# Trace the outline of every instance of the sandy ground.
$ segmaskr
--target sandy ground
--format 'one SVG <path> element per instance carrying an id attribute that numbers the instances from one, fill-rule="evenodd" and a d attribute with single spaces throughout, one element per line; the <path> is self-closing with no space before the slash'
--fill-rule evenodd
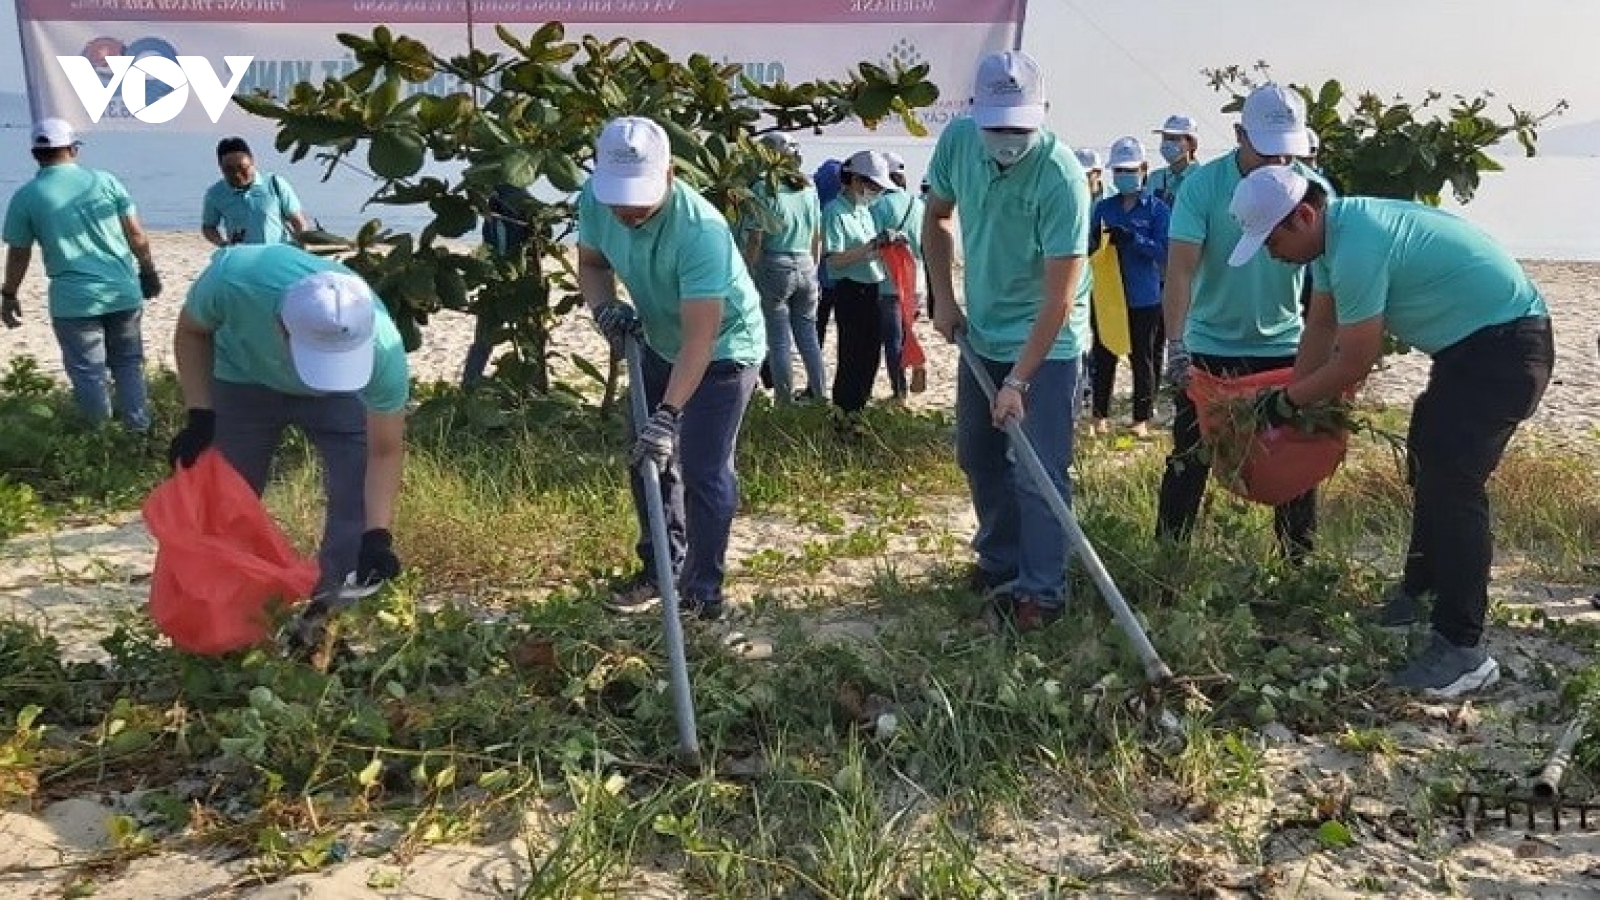
<path id="1" fill-rule="evenodd" d="M 1288 836 L 1268 849 L 1290 878 L 1282 890 L 1230 886 L 1229 863 L 1217 856 L 1195 858 L 1217 873 L 1212 896 L 1347 897 L 1354 874 L 1368 873 L 1388 896 L 1433 897 L 1442 867 L 1449 866 L 1463 896 L 1487 898 L 1600 898 L 1600 839 L 1589 833 L 1534 840 L 1516 829 L 1492 831 L 1457 849 L 1449 863 L 1426 862 L 1384 841 L 1363 841 L 1360 848 L 1337 855 L 1320 854 L 1308 835 Z M 524 845 L 514 840 L 488 846 L 431 848 L 401 866 L 386 858 L 358 859 L 268 886 L 250 887 L 241 862 L 171 853 L 136 861 L 119 875 L 102 881 L 92 896 L 114 900 L 229 896 L 265 900 L 407 897 L 466 898 L 502 896 L 528 864 Z M 88 653 L 114 615 L 137 614 L 154 551 L 140 521 L 125 516 L 107 524 L 24 536 L 0 545 L 0 615 L 44 618 L 72 653 Z M 1527 268 L 1545 292 L 1553 311 L 1559 347 L 1555 377 L 1531 430 L 1566 442 L 1592 444 L 1600 405 L 1594 401 L 1600 376 L 1594 338 L 1600 327 L 1600 264 L 1529 262 Z M 128 797 L 92 796 L 55 803 L 31 815 L 0 811 L 0 896 L 20 900 L 61 896 L 60 866 L 108 848 L 107 819 L 126 805 Z M 1376 820 L 1415 787 L 1372 760 L 1296 736 L 1279 734 L 1270 758 L 1274 795 L 1263 800 L 1265 810 L 1292 809 L 1321 784 L 1346 782 Z M 1017 824 L 1008 852 L 1041 866 L 1088 873 L 1122 864 L 1100 841 L 1115 823 L 1096 821 L 1066 801 L 1035 821 Z M 186 287 L 205 265 L 209 248 L 197 234 L 153 235 L 168 294 L 149 305 L 144 326 L 151 364 L 170 366 L 172 324 Z M 48 371 L 59 373 L 59 359 L 44 311 L 42 281 L 36 267 L 22 289 L 25 325 L 0 334 L 0 365 L 15 355 L 34 355 Z M 454 378 L 472 334 L 469 319 L 441 313 L 412 362 L 414 375 L 425 380 Z M 1423 711 L 1411 751 L 1495 741 L 1493 724 L 1465 730 L 1439 722 L 1456 714 L 1451 710 Z M 911 399 L 912 407 L 952 407 L 955 354 L 921 323 L 922 338 L 930 354 L 930 390 Z M 1589 619 L 1582 586 L 1522 584 L 1502 599 L 1510 603 L 1537 603 L 1548 614 Z M 1422 386 L 1427 362 L 1415 354 L 1394 361 L 1368 383 L 1374 398 L 1403 404 Z M 793 524 L 746 517 L 737 526 L 730 554 L 733 564 L 777 540 L 793 542 Z M 1527 675 L 1550 651 L 1549 645 L 1503 635 L 1494 650 L 1512 676 Z M 1191 834 L 1194 847 L 1216 846 L 1214 829 L 1180 816 L 1156 817 L 1144 825 L 1180 842 Z M 565 324 L 557 337 L 561 347 L 599 359 L 601 344 L 586 322 Z M 964 540 L 973 525 L 965 504 L 953 504 L 942 521 L 926 523 L 932 532 Z M 842 586 L 868 580 L 875 561 L 851 560 L 829 575 Z M 900 535 L 883 556 L 898 563 L 916 553 L 916 535 Z M 666 887 L 640 883 L 627 897 L 682 896 Z M 824 623 L 845 634 L 860 623 Z"/>

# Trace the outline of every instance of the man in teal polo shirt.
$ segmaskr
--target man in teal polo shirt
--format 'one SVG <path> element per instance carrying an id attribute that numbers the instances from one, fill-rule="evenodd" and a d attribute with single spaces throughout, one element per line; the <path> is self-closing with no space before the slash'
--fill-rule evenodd
<path id="1" fill-rule="evenodd" d="M 637 467 L 647 457 L 657 465 L 682 609 L 709 621 L 722 617 L 726 551 L 738 497 L 733 458 L 739 429 L 765 354 L 765 330 L 759 298 L 725 219 L 716 208 L 673 175 L 670 144 L 662 126 L 643 117 L 623 117 L 607 123 L 597 141 L 595 170 L 579 197 L 579 290 L 603 333 L 613 340 L 642 336 L 642 385 L 651 418 L 637 427 L 629 474 L 639 523 L 641 571 L 607 601 L 608 609 L 626 613 L 646 611 L 659 602 L 647 510 Z M 626 287 L 631 304 L 617 298 L 617 279 Z"/>
<path id="2" fill-rule="evenodd" d="M 116 176 L 77 164 L 79 142 L 70 124 L 60 119 L 44 119 L 33 128 L 32 154 L 39 167 L 37 175 L 18 189 L 9 202 L 0 236 L 8 246 L 0 292 L 0 320 L 8 327 L 19 327 L 22 310 L 18 292 L 30 263 L 33 243 L 39 243 L 47 276 L 49 313 L 77 408 L 91 423 L 107 420 L 113 407 L 106 386 L 108 372 L 114 384 L 117 415 L 127 428 L 142 432 L 149 426 L 141 322 L 143 301 L 160 295 L 161 283 L 132 199 Z"/>
<path id="3" fill-rule="evenodd" d="M 1264 254 L 1297 266 L 1311 263 L 1314 286 L 1294 382 L 1257 400 L 1269 420 L 1287 419 L 1297 406 L 1338 397 L 1365 378 L 1382 355 L 1385 331 L 1433 358 L 1427 385 L 1414 402 L 1407 440 L 1409 476 L 1413 491 L 1413 521 L 1402 581 L 1382 612 L 1382 625 L 1402 628 L 1420 619 L 1427 599 L 1433 600 L 1431 642 L 1391 681 L 1396 687 L 1446 699 L 1492 685 L 1500 669 L 1482 644 L 1493 546 L 1486 484 L 1516 428 L 1536 410 L 1551 376 L 1554 354 L 1552 330 L 1544 299 L 1518 263 L 1477 227 L 1446 212 L 1410 202 L 1369 198 L 1329 199 L 1325 187 L 1286 167 L 1271 167 L 1253 172 L 1237 187 L 1232 207 L 1243 228 L 1230 262 L 1241 266 Z"/>
<path id="4" fill-rule="evenodd" d="M 1036 61 L 1018 50 L 988 55 L 979 65 L 970 116 L 953 122 L 940 136 L 929 169 L 930 186 L 922 236 L 938 332 L 949 341 L 962 333 L 1000 388 L 991 405 L 968 367 L 962 365 L 957 384 L 957 456 L 968 481 L 979 526 L 972 542 L 978 559 L 968 581 L 973 589 L 988 595 L 991 615 L 1025 632 L 1058 620 L 1066 602 L 1067 536 L 1042 490 L 1012 458 L 1003 427 L 1018 420 L 1062 497 L 1071 499 L 1066 472 L 1072 456 L 1072 412 L 1080 361 L 1089 343 L 1089 280 L 1086 270 L 1090 200 L 1087 178 L 1072 149 L 1043 127 L 1046 109 L 1042 73 Z M 964 263 L 964 311 L 957 305 L 952 270 L 955 211 L 959 208 Z"/>
<path id="5" fill-rule="evenodd" d="M 186 426 L 172 440 L 168 458 L 174 467 L 189 465 L 212 443 L 259 495 L 266 487 L 273 457 L 287 426 L 298 426 L 316 450 L 323 465 L 327 507 L 319 554 L 320 576 L 311 601 L 290 636 L 292 650 L 315 650 L 330 612 L 400 574 L 391 531 L 403 468 L 405 408 L 409 392 L 409 372 L 401 337 L 383 305 L 362 279 L 343 265 L 285 244 L 235 246 L 219 249 L 192 286 L 176 325 L 174 353 L 187 414 Z"/>
<path id="6" fill-rule="evenodd" d="M 307 227 L 307 221 L 296 193 L 287 180 L 278 175 L 259 172 L 247 142 L 238 136 L 220 140 L 215 151 L 223 178 L 208 188 L 203 199 L 202 235 L 214 245 L 278 243 L 299 243 L 299 236 Z"/>
<path id="7" fill-rule="evenodd" d="M 1168 257 L 1162 301 L 1167 341 L 1167 378 L 1179 389 L 1174 401 L 1173 442 L 1160 487 L 1156 528 L 1159 537 L 1185 541 L 1197 520 L 1210 468 L 1202 456 L 1196 407 L 1185 392 L 1190 364 L 1219 377 L 1234 377 L 1293 367 L 1302 327 L 1301 292 L 1303 269 L 1261 255 L 1240 268 L 1228 266 L 1228 257 L 1242 232 L 1228 209 L 1235 189 L 1245 175 L 1265 165 L 1290 162 L 1308 151 L 1303 102 L 1294 91 L 1269 82 L 1248 94 L 1236 132 L 1237 149 L 1189 173 L 1170 216 Z M 1316 524 L 1315 491 L 1311 491 L 1274 509 L 1274 532 L 1288 560 L 1298 562 L 1310 551 Z"/>

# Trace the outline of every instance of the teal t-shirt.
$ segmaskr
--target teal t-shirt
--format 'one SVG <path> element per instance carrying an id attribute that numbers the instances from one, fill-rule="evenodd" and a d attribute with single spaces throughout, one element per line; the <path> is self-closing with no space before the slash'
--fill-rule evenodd
<path id="1" fill-rule="evenodd" d="M 1325 250 L 1312 265 L 1314 288 L 1333 294 L 1339 324 L 1353 324 L 1382 314 L 1386 329 L 1400 340 L 1430 355 L 1449 347 L 1478 330 L 1524 317 L 1548 315 L 1544 298 L 1519 264 L 1478 227 L 1448 212 L 1413 202 L 1371 198 L 1331 200 L 1327 213 Z"/>
<path id="2" fill-rule="evenodd" d="M 578 198 L 579 244 L 601 253 L 619 277 L 638 311 L 646 343 L 667 361 L 675 361 L 682 347 L 681 304 L 686 300 L 720 300 L 723 305 L 721 323 L 711 358 L 758 364 L 767 353 L 760 299 L 722 213 L 683 182 L 675 178 L 664 207 L 638 228 L 629 228 L 593 196 L 592 185 L 586 185 Z"/>
<path id="3" fill-rule="evenodd" d="M 1048 132 L 1041 132 L 1040 142 L 1021 161 L 1003 170 L 989 157 L 976 124 L 964 117 L 948 126 L 939 139 L 927 174 L 932 192 L 957 204 L 965 264 L 963 285 L 971 344 L 979 354 L 999 362 L 1016 360 L 1036 320 L 1043 300 L 1046 259 L 1087 255 L 1090 197 L 1086 176 L 1071 148 Z M 1089 301 L 1092 282 L 1086 265 L 1074 298 L 1067 327 L 1063 328 L 1047 357 L 1054 360 L 1079 358 L 1089 346 Z"/>
<path id="4" fill-rule="evenodd" d="M 23 248 L 39 243 L 45 273 L 49 277 L 48 302 L 50 316 L 57 319 L 90 317 L 139 308 L 143 302 L 137 276 L 137 265 L 120 221 L 136 213 L 135 205 L 121 182 L 111 174 L 69 163 L 41 167 L 35 177 L 16 190 L 9 202 L 0 236 L 8 246 Z"/>
<path id="5" fill-rule="evenodd" d="M 229 246 L 215 250 L 207 267 L 192 285 L 183 309 L 193 320 L 212 329 L 215 349 L 214 376 L 219 381 L 256 385 L 294 396 L 319 396 L 302 382 L 294 367 L 280 319 L 281 299 L 289 287 L 307 275 L 323 271 L 335 271 L 355 275 L 346 266 L 285 244 Z M 402 411 L 409 397 L 409 369 L 400 334 L 380 300 L 376 307 L 374 368 L 370 382 L 360 393 L 369 410 L 383 414 Z"/>
<path id="6" fill-rule="evenodd" d="M 823 250 L 825 254 L 841 253 L 872 241 L 878 231 L 869 206 L 858 207 L 842 192 L 822 209 L 823 233 Z M 873 257 L 845 267 L 832 261 L 828 265 L 828 274 L 834 281 L 848 280 L 864 284 L 880 284 L 888 278 L 886 267 L 880 260 Z"/>
<path id="7" fill-rule="evenodd" d="M 1300 299 L 1304 267 L 1279 262 L 1263 251 L 1256 254 L 1242 267 L 1229 267 L 1228 258 L 1243 232 L 1229 210 L 1236 187 L 1242 180 L 1235 151 L 1199 166 L 1185 181 L 1170 218 L 1169 241 L 1201 244 L 1200 258 L 1191 287 L 1190 307 L 1183 338 L 1190 353 L 1251 357 L 1284 357 L 1296 354 L 1302 327 Z M 1312 172 L 1297 164 L 1296 170 L 1313 178 Z"/>
<path id="8" fill-rule="evenodd" d="M 201 225 L 218 229 L 232 242 L 236 233 L 243 232 L 242 240 L 233 242 L 251 244 L 274 243 L 292 243 L 294 238 L 286 223 L 287 218 L 302 211 L 300 201 L 287 180 L 276 175 L 258 172 L 251 184 L 243 189 L 236 189 L 224 179 L 217 181 L 205 192 Z"/>
<path id="9" fill-rule="evenodd" d="M 797 189 L 780 184 L 775 196 L 767 184 L 759 183 L 752 188 L 761 207 L 760 213 L 752 219 L 751 228 L 763 233 L 761 248 L 762 253 L 811 254 L 814 240 L 821 226 L 820 204 L 814 187 L 810 185 Z"/>
<path id="10" fill-rule="evenodd" d="M 888 191 L 869 207 L 877 230 L 892 229 L 904 233 L 908 239 L 908 247 L 914 260 L 918 261 L 918 275 L 922 256 L 920 237 L 925 210 L 925 204 L 921 198 L 905 190 Z M 896 296 L 899 290 L 893 279 L 886 276 L 880 284 L 880 295 Z"/>
<path id="11" fill-rule="evenodd" d="M 1164 167 L 1150 174 L 1144 188 L 1146 194 L 1162 200 L 1170 207 L 1174 205 L 1183 183 L 1196 171 L 1200 164 L 1192 160 L 1181 172 L 1174 171 L 1170 166 Z"/>

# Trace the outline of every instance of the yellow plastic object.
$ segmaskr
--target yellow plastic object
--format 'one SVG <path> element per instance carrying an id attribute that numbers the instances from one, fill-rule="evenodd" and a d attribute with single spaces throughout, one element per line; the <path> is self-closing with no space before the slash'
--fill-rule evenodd
<path id="1" fill-rule="evenodd" d="M 1102 234 L 1099 247 L 1089 258 L 1094 283 L 1093 308 L 1097 335 L 1100 342 L 1114 354 L 1120 357 L 1129 357 L 1131 350 L 1131 338 L 1126 298 L 1116 248 L 1111 245 L 1107 234 Z"/>

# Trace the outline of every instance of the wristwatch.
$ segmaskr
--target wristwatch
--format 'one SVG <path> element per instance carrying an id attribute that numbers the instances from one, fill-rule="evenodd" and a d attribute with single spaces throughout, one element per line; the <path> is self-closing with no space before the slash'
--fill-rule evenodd
<path id="1" fill-rule="evenodd" d="M 1008 375 L 1003 379 L 1002 386 L 1011 388 L 1024 395 L 1028 393 L 1031 386 L 1031 382 L 1013 375 Z"/>

